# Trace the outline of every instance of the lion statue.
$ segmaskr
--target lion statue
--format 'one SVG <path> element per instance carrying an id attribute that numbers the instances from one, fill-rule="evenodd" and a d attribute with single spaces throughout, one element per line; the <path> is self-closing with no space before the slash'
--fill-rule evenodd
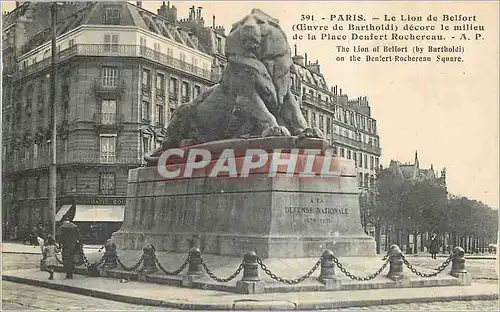
<path id="1" fill-rule="evenodd" d="M 291 91 L 290 74 L 294 67 L 288 42 L 285 34 L 280 27 L 278 21 L 258 9 L 254 9 L 242 20 L 234 24 L 227 38 L 225 51 L 228 61 L 220 82 L 205 91 L 195 100 L 176 109 L 167 128 L 166 138 L 160 148 L 145 155 L 146 161 L 150 162 L 159 157 L 164 150 L 182 146 L 186 141 L 200 143 L 218 140 L 242 137 L 297 136 L 322 138 L 320 129 L 309 127 Z"/>

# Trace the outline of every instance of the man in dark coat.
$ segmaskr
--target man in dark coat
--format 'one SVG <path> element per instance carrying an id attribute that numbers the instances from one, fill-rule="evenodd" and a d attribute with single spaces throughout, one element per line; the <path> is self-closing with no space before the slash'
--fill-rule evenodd
<path id="1" fill-rule="evenodd" d="M 430 243 L 429 250 L 432 259 L 436 259 L 437 258 L 436 256 L 439 250 L 439 246 L 436 235 L 434 234 L 431 238 Z"/>
<path id="2" fill-rule="evenodd" d="M 75 253 L 79 251 L 79 234 L 78 227 L 67 219 L 68 218 L 63 218 L 63 223 L 60 229 L 59 237 L 60 243 L 62 250 L 62 256 L 63 264 L 66 274 L 66 278 L 70 279 L 73 278 L 73 273 L 75 264 L 74 261 Z"/>

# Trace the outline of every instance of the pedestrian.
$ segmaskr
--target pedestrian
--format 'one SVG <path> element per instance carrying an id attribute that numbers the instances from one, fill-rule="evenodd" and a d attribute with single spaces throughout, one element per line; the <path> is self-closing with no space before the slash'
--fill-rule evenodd
<path id="1" fill-rule="evenodd" d="M 43 252 L 44 244 L 45 232 L 45 228 L 43 225 L 43 223 L 40 223 L 36 232 L 36 239 L 39 246 L 42 252 Z"/>
<path id="2" fill-rule="evenodd" d="M 43 249 L 43 261 L 45 269 L 49 274 L 49 280 L 53 280 L 53 276 L 57 262 L 56 253 L 58 253 L 59 249 L 55 244 L 54 238 L 52 236 L 48 236 L 46 240 L 46 243 Z"/>
<path id="3" fill-rule="evenodd" d="M 430 252 L 432 260 L 433 259 L 437 259 L 437 255 L 439 247 L 437 239 L 436 234 L 433 234 L 430 240 L 429 252 Z"/>
<path id="4" fill-rule="evenodd" d="M 63 219 L 63 223 L 60 228 L 60 233 L 59 237 L 62 250 L 62 256 L 63 264 L 67 279 L 72 279 L 75 263 L 75 256 L 80 249 L 79 240 L 79 234 L 78 227 L 67 219 L 65 216 Z"/>

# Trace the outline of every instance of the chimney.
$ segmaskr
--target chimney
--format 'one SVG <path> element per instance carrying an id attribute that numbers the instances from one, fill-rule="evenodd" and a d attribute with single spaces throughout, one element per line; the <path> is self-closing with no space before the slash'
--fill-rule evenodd
<path id="1" fill-rule="evenodd" d="M 198 7 L 197 18 L 198 21 L 202 19 L 202 7 Z"/>
<path id="2" fill-rule="evenodd" d="M 304 63 L 306 67 L 308 64 L 307 52 L 306 54 L 305 52 L 305 58 Z"/>
<path id="3" fill-rule="evenodd" d="M 142 1 L 137 1 L 136 4 L 137 7 L 142 8 Z M 163 3 L 164 5 L 164 2 Z"/>
<path id="4" fill-rule="evenodd" d="M 307 68 L 311 71 L 316 73 L 318 74 L 322 73 L 320 71 L 320 65 L 318 61 L 317 62 L 317 59 L 315 63 L 310 63 L 312 64 L 307 65 Z"/>
<path id="5" fill-rule="evenodd" d="M 304 66 L 304 58 L 300 55 L 296 55 L 292 57 L 293 62 L 302 66 Z"/>
<path id="6" fill-rule="evenodd" d="M 298 45 L 294 44 L 294 56 L 297 56 L 297 46 Z"/>
<path id="7" fill-rule="evenodd" d="M 213 15 L 213 24 L 212 28 L 215 29 L 216 21 L 216 17 L 217 16 Z"/>

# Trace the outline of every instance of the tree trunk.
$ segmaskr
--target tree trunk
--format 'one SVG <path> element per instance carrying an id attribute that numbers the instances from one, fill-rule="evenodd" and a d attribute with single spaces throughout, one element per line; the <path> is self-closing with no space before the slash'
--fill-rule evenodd
<path id="1" fill-rule="evenodd" d="M 390 238 L 391 232 L 390 234 L 389 228 L 390 227 L 386 226 L 385 239 L 385 249 L 386 253 L 388 251 L 390 246 L 389 245 L 390 240 L 391 242 Z"/>
<path id="2" fill-rule="evenodd" d="M 413 253 L 416 254 L 418 253 L 418 235 L 416 232 L 413 236 Z"/>
<path id="3" fill-rule="evenodd" d="M 424 252 L 425 251 L 424 246 L 424 233 L 421 233 L 420 236 L 420 252 Z"/>
<path id="4" fill-rule="evenodd" d="M 381 250 L 380 246 L 381 240 L 381 232 L 380 225 L 376 224 L 378 225 L 375 225 L 375 233 L 376 249 L 376 253 L 379 254 L 380 254 L 380 250 Z"/>

